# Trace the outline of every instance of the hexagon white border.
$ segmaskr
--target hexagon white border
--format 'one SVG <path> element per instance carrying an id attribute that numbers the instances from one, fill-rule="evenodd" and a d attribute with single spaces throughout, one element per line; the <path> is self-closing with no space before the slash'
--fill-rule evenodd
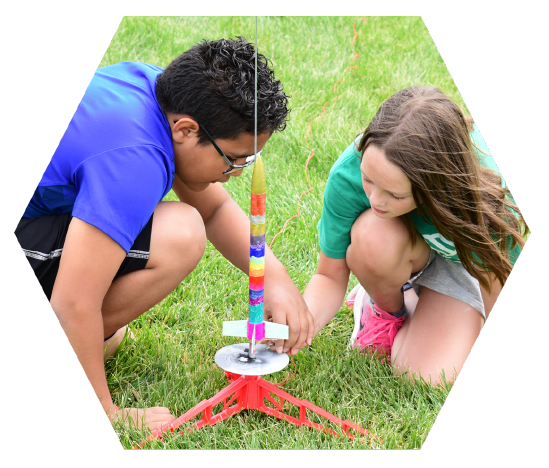
<path id="1" fill-rule="evenodd" d="M 541 12 L 514 10 L 497 12 L 489 6 L 464 1 L 444 15 L 424 15 L 425 23 L 526 218 L 534 231 L 496 306 L 421 451 L 405 452 L 348 453 L 356 461 L 367 455 L 367 462 L 385 462 L 406 456 L 406 462 L 419 466 L 428 461 L 458 464 L 468 461 L 532 461 L 545 442 L 537 423 L 548 419 L 543 383 L 542 311 L 547 309 L 543 298 L 542 266 L 548 257 L 542 239 L 547 224 L 543 217 L 543 188 L 547 151 L 544 147 L 546 96 L 531 98 L 546 83 L 539 65 L 547 42 Z M 56 146 L 123 14 L 132 13 L 109 3 L 94 2 L 94 11 L 78 12 L 70 9 L 64 17 L 62 4 L 36 7 L 28 2 L 10 11 L 9 23 L 2 32 L 4 67 L 1 80 L 6 94 L 3 109 L 3 174 L 2 197 L 7 215 L 2 232 L 6 253 L 4 281 L 3 334 L 2 399 L 3 407 L 2 440 L 19 461 L 55 457 L 61 465 L 74 457 L 83 463 L 119 463 L 123 453 L 66 338 L 39 288 L 28 289 L 22 285 L 36 284 L 12 233 L 27 201 L 17 195 L 32 192 Z M 332 14 L 368 13 L 366 6 L 357 3 L 343 11 L 339 1 L 337 10 L 325 11 Z M 298 460 L 320 460 L 315 452 L 293 452 L 287 455 Z M 341 454 L 322 451 L 322 461 L 336 464 Z M 222 452 L 209 452 L 217 461 L 232 464 Z M 420 2 L 425 13 L 437 8 L 434 2 Z M 309 14 L 305 4 L 298 10 L 285 8 L 285 12 Z M 54 406 L 64 417 L 48 414 L 47 406 Z M 159 455 L 182 462 L 177 452 Z M 534 171 L 521 163 L 534 160 Z M 189 462 L 193 452 L 186 452 L 184 461 Z M 66 64 L 68 52 L 74 58 Z"/>

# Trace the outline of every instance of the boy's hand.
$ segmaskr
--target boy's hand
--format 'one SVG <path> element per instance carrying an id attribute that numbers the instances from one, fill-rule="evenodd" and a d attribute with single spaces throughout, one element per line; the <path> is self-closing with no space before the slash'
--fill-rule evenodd
<path id="1" fill-rule="evenodd" d="M 164 407 L 152 407 L 150 408 L 141 409 L 133 408 L 124 408 L 116 410 L 111 417 L 112 422 L 121 419 L 126 426 L 140 430 L 147 428 L 153 431 L 166 426 L 170 423 L 175 420 L 175 416 L 171 415 L 169 409 Z"/>
<path id="2" fill-rule="evenodd" d="M 272 322 L 289 325 L 289 338 L 285 340 L 275 340 L 275 349 L 278 353 L 285 352 L 290 355 L 294 355 L 306 345 L 310 345 L 314 334 L 314 320 L 301 294 L 282 265 L 273 272 L 274 266 L 271 261 L 269 266 L 271 269 L 265 278 L 264 315 L 264 320 L 272 319 Z"/>
<path id="3" fill-rule="evenodd" d="M 192 192 L 176 177 L 174 181 L 173 188 L 179 199 L 195 207 L 203 218 L 208 238 L 224 257 L 246 274 L 249 274 L 250 230 L 250 221 L 247 216 L 228 194 L 221 184 L 212 184 L 202 192 Z M 314 335 L 314 320 L 301 294 L 283 266 L 268 247 L 265 247 L 265 279 L 264 320 L 271 318 L 275 322 L 289 326 L 289 340 L 277 340 L 275 346 L 276 351 L 294 354 L 311 342 Z"/>

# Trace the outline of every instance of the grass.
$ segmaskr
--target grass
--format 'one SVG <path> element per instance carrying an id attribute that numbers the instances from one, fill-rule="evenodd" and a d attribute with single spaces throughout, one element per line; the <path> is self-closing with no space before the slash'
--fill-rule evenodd
<path id="1" fill-rule="evenodd" d="M 307 172 L 314 189 L 301 200 L 301 217 L 292 220 L 273 245 L 273 250 L 302 292 L 315 271 L 319 253 L 317 227 L 322 209 L 322 197 L 329 170 L 339 155 L 364 128 L 383 100 L 408 85 L 436 85 L 467 110 L 422 20 L 416 17 L 381 17 L 362 20 L 358 17 L 259 17 L 259 50 L 272 60 L 276 75 L 291 98 L 291 119 L 285 132 L 273 135 L 263 153 L 268 178 L 267 243 L 278 232 L 286 220 L 295 213 L 298 196 L 308 188 L 303 169 L 312 148 L 316 151 Z M 351 420 L 383 439 L 383 443 L 337 438 L 305 427 L 301 429 L 258 412 L 245 411 L 215 426 L 184 435 L 176 434 L 148 444 L 149 448 L 267 448 L 271 449 L 312 448 L 420 448 L 446 398 L 450 387 L 433 388 L 423 382 L 411 383 L 393 376 L 390 366 L 345 348 L 353 326 L 352 312 L 343 308 L 307 348 L 296 356 L 297 376 L 282 388 L 299 399 L 306 399 L 341 418 Z M 228 385 L 222 371 L 213 363 L 216 350 L 238 340 L 221 336 L 222 320 L 245 319 L 247 312 L 247 277 L 224 259 L 209 243 L 199 267 L 167 298 L 131 324 L 137 341 L 129 341 L 106 365 L 108 381 L 115 405 L 136 407 L 167 406 L 176 417 Z M 254 40 L 254 18 L 248 17 L 124 17 L 101 63 L 101 67 L 124 60 L 153 63 L 163 67 L 199 40 L 241 36 Z M 251 170 L 225 184 L 228 191 L 244 211 L 248 213 Z M 123 446 L 130 449 L 147 434 L 117 424 L 115 428 Z M 271 382 L 282 382 L 290 368 L 267 377 Z M 326 112 L 312 125 L 307 147 L 305 136 L 309 123 L 320 115 L 327 101 Z M 345 76 L 345 81 L 338 84 L 335 98 L 334 84 Z M 352 45 L 354 23 L 358 37 Z M 166 199 L 177 199 L 171 191 Z M 351 64 L 357 67 L 344 72 Z M 352 278 L 349 289 L 357 282 Z"/>

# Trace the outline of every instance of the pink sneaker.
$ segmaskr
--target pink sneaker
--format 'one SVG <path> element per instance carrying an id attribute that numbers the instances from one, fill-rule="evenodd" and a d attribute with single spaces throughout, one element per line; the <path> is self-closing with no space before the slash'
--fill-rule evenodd
<path id="1" fill-rule="evenodd" d="M 346 304 L 353 307 L 355 319 L 355 325 L 351 339 L 349 344 L 353 347 L 357 345 L 363 350 L 367 348 L 374 350 L 381 354 L 385 353 L 390 359 L 392 344 L 397 333 L 402 326 L 407 316 L 407 313 L 400 317 L 396 317 L 381 309 L 371 301 L 369 295 L 359 283 L 351 292 L 348 297 Z"/>

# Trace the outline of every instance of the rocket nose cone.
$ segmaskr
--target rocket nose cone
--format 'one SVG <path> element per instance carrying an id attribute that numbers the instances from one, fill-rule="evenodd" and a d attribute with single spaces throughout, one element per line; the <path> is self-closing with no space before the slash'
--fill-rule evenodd
<path id="1" fill-rule="evenodd" d="M 266 193 L 266 183 L 265 172 L 263 162 L 261 156 L 257 155 L 255 160 L 253 172 L 252 177 L 252 186 L 251 191 L 255 194 L 261 194 Z"/>

